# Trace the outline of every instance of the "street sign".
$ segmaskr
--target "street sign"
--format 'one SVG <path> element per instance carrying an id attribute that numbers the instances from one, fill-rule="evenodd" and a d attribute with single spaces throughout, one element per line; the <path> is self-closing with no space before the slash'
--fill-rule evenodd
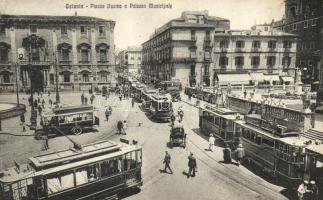
<path id="1" fill-rule="evenodd" d="M 25 57 L 25 49 L 23 48 L 19 48 L 17 49 L 18 53 L 18 58 L 19 60 L 23 60 Z"/>

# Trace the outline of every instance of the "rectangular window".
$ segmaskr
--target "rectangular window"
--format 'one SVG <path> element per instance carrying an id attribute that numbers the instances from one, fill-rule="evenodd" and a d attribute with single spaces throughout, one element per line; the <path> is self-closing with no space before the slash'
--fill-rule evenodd
<path id="1" fill-rule="evenodd" d="M 244 48 L 244 41 L 236 41 L 236 48 Z"/>
<path id="2" fill-rule="evenodd" d="M 10 83 L 10 74 L 8 72 L 4 72 L 6 73 L 3 73 L 3 83 Z"/>
<path id="3" fill-rule="evenodd" d="M 308 21 L 306 19 L 304 22 L 304 28 L 308 28 Z"/>
<path id="4" fill-rule="evenodd" d="M 86 29 L 86 27 L 85 26 L 81 26 L 80 29 L 80 31 L 82 35 L 86 35 L 87 34 Z"/>
<path id="5" fill-rule="evenodd" d="M 86 62 L 90 61 L 88 59 L 88 50 L 83 50 L 85 49 L 81 50 L 81 61 Z"/>
<path id="6" fill-rule="evenodd" d="M 89 74 L 85 73 L 83 73 L 82 76 L 82 81 L 85 82 L 89 82 Z"/>
<path id="7" fill-rule="evenodd" d="M 37 33 L 37 26 L 35 25 L 30 25 L 30 32 L 33 33 Z"/>
<path id="8" fill-rule="evenodd" d="M 297 24 L 295 22 L 293 25 L 293 30 L 297 30 Z"/>
<path id="9" fill-rule="evenodd" d="M 235 64 L 236 66 L 240 66 L 244 65 L 244 57 L 242 56 L 239 56 L 235 57 Z"/>
<path id="10" fill-rule="evenodd" d="M 100 52 L 100 61 L 102 62 L 106 62 L 107 61 L 107 57 L 106 50 L 105 49 L 101 49 Z"/>
<path id="11" fill-rule="evenodd" d="M 65 73 L 63 76 L 63 79 L 65 83 L 69 83 L 70 81 L 70 74 L 69 73 Z"/>
<path id="12" fill-rule="evenodd" d="M 5 25 L 0 25 L 0 35 L 5 35 L 6 31 L 5 32 L 6 28 L 5 30 Z"/>
<path id="13" fill-rule="evenodd" d="M 196 58 L 197 57 L 196 52 L 196 50 L 191 50 L 190 53 L 190 58 Z"/>
<path id="14" fill-rule="evenodd" d="M 104 36 L 105 34 L 105 30 L 104 26 L 99 26 L 99 36 Z"/>
<path id="15" fill-rule="evenodd" d="M 290 66 L 291 62 L 291 57 L 287 56 L 284 56 L 282 60 L 282 64 L 285 68 L 286 67 Z"/>
<path id="16" fill-rule="evenodd" d="M 258 66 L 260 63 L 260 56 L 253 56 L 251 59 L 251 65 L 254 66 Z"/>
<path id="17" fill-rule="evenodd" d="M 50 77 L 50 84 L 54 84 L 54 74 L 50 74 L 49 79 Z"/>
<path id="18" fill-rule="evenodd" d="M 252 41 L 252 48 L 260 48 L 260 41 L 258 40 L 256 41 Z"/>
<path id="19" fill-rule="evenodd" d="M 220 48 L 228 48 L 229 43 L 228 40 L 222 40 L 220 43 Z"/>
<path id="20" fill-rule="evenodd" d="M 315 42 L 310 42 L 310 49 L 315 49 Z"/>
<path id="21" fill-rule="evenodd" d="M 268 66 L 272 66 L 275 65 L 276 57 L 274 56 L 268 56 L 267 59 L 267 64 Z"/>
<path id="22" fill-rule="evenodd" d="M 67 49 L 62 49 L 62 61 L 69 61 L 69 50 Z"/>
<path id="23" fill-rule="evenodd" d="M 268 41 L 268 48 L 273 49 L 277 48 L 276 47 L 276 41 L 270 40 L 272 41 Z"/>
<path id="24" fill-rule="evenodd" d="M 7 63 L 8 61 L 8 50 L 5 48 L 1 48 L 0 46 L 0 63 Z"/>
<path id="25" fill-rule="evenodd" d="M 314 26 L 318 25 L 317 24 L 317 19 L 312 19 L 311 21 L 311 25 Z"/>
<path id="26" fill-rule="evenodd" d="M 222 56 L 219 58 L 219 65 L 222 66 L 227 66 L 228 64 L 228 57 Z"/>
<path id="27" fill-rule="evenodd" d="M 285 41 L 283 41 L 283 48 L 287 49 L 291 48 L 292 44 L 292 42 L 287 40 Z"/>
<path id="28" fill-rule="evenodd" d="M 67 35 L 67 26 L 62 26 L 61 29 L 61 35 Z"/>

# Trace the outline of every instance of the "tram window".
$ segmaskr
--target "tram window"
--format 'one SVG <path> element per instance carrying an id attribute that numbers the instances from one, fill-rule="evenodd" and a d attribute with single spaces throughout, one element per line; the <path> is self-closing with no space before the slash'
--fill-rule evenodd
<path id="1" fill-rule="evenodd" d="M 119 158 L 113 158 L 115 159 L 108 160 L 101 163 L 101 177 L 106 177 L 114 174 L 117 173 L 121 172 L 121 159 Z"/>
<path id="2" fill-rule="evenodd" d="M 262 141 L 262 138 L 260 136 L 256 136 L 255 138 L 255 142 L 259 145 L 261 145 Z"/>
<path id="3" fill-rule="evenodd" d="M 269 140 L 265 138 L 262 138 L 262 143 L 271 147 L 274 147 L 274 142 Z"/>
<path id="4" fill-rule="evenodd" d="M 48 178 L 47 179 L 47 188 L 48 194 L 50 194 L 58 192 L 62 190 L 68 189 L 74 187 L 75 187 L 74 182 L 74 173 L 72 172 L 67 172 L 57 175 L 52 176 Z"/>
<path id="5" fill-rule="evenodd" d="M 142 163 L 142 152 L 140 151 L 136 151 L 137 157 L 137 159 L 136 159 L 139 165 L 140 164 Z"/>

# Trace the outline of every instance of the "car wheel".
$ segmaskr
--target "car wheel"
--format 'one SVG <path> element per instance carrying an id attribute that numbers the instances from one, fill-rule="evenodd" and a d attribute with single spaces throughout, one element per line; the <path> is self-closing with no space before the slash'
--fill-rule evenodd
<path id="1" fill-rule="evenodd" d="M 72 130 L 72 131 L 75 135 L 79 135 L 82 134 L 83 131 L 81 127 L 74 127 Z"/>
<path id="2" fill-rule="evenodd" d="M 38 140 L 42 139 L 42 136 L 46 134 L 45 133 L 44 131 L 35 131 L 35 139 Z"/>

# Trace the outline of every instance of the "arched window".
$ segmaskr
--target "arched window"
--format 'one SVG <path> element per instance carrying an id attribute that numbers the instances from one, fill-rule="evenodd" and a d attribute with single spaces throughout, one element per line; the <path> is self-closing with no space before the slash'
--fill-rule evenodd
<path id="1" fill-rule="evenodd" d="M 90 53 L 91 45 L 90 45 L 86 43 L 82 43 L 77 46 L 80 54 L 80 63 L 89 63 L 90 61 L 90 55 L 89 57 Z"/>

